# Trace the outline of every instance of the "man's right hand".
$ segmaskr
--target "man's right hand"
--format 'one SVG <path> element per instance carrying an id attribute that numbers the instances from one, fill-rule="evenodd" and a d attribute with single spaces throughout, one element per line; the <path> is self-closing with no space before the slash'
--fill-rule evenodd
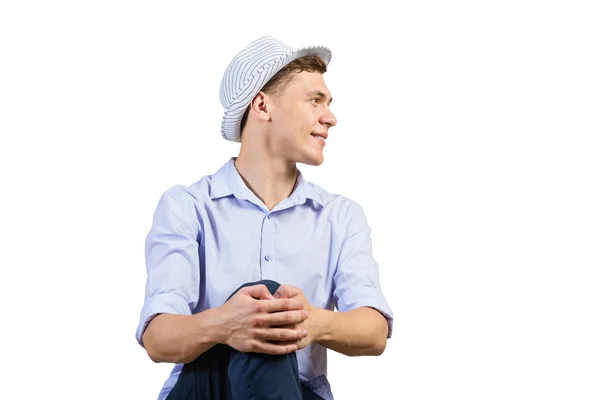
<path id="1" fill-rule="evenodd" d="M 220 308 L 221 325 L 224 329 L 223 343 L 241 352 L 253 352 L 269 354 L 287 354 L 297 350 L 297 343 L 307 335 L 304 330 L 286 328 L 282 326 L 291 326 L 301 323 L 307 318 L 308 314 L 300 300 L 286 298 L 282 299 L 274 299 L 265 285 L 261 284 L 242 288 L 225 303 Z"/>

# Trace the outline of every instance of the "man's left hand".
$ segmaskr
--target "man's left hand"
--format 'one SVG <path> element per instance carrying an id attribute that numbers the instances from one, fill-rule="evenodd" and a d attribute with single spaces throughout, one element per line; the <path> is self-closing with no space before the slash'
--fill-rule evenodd
<path id="1" fill-rule="evenodd" d="M 284 284 L 279 287 L 277 291 L 272 296 L 277 299 L 284 298 L 289 298 L 301 301 L 308 313 L 308 318 L 299 324 L 295 325 L 285 326 L 286 328 L 293 329 L 303 329 L 307 331 L 307 336 L 296 343 L 298 346 L 298 350 L 303 348 L 316 341 L 320 327 L 317 321 L 318 308 L 313 307 L 307 299 L 300 288 Z"/>

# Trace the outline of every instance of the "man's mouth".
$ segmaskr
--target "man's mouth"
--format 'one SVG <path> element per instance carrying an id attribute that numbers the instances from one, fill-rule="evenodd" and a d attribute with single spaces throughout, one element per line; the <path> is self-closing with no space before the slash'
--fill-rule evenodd
<path id="1" fill-rule="evenodd" d="M 311 133 L 311 136 L 315 137 L 322 145 L 325 145 L 325 141 L 327 138 L 328 134 L 326 133 L 322 134 L 316 133 Z"/>

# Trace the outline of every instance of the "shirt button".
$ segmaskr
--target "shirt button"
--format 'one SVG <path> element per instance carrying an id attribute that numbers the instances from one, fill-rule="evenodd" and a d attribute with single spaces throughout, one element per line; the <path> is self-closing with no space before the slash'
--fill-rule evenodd
<path id="1" fill-rule="evenodd" d="M 266 256 L 264 257 L 266 261 L 270 261 L 271 257 L 271 256 L 267 254 L 268 255 L 264 255 Z"/>

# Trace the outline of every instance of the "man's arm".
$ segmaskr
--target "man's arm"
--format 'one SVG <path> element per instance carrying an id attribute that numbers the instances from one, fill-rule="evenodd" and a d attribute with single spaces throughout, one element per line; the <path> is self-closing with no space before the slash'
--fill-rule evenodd
<path id="1" fill-rule="evenodd" d="M 176 187 L 162 195 L 155 212 L 152 226 L 146 241 L 147 282 L 145 299 L 136 333 L 136 339 L 146 350 L 150 358 L 156 362 L 184 363 L 193 360 L 216 344 L 225 343 L 241 351 L 251 351 L 272 354 L 284 354 L 296 350 L 296 340 L 304 337 L 303 331 L 270 327 L 300 322 L 307 318 L 300 302 L 287 300 L 272 300 L 268 289 L 263 285 L 242 288 L 221 307 L 198 313 L 194 312 L 199 302 L 200 266 L 198 243 L 203 233 L 189 196 Z M 288 341 L 292 343 L 273 343 L 273 341 Z"/>
<path id="2" fill-rule="evenodd" d="M 300 289 L 289 285 L 282 285 L 275 294 L 275 297 L 288 298 L 299 298 L 309 312 L 309 317 L 302 325 L 308 329 L 308 337 L 301 341 L 301 347 L 315 342 L 333 350 L 349 356 L 372 355 L 380 355 L 385 350 L 388 338 L 391 337 L 393 322 L 392 312 L 381 289 L 377 262 L 373 258 L 370 234 L 371 230 L 361 207 L 354 203 L 353 207 L 349 207 L 344 238 L 340 251 L 339 261 L 334 274 L 333 300 L 338 312 L 312 307 Z"/>
<path id="3" fill-rule="evenodd" d="M 308 312 L 308 319 L 293 328 L 298 329 L 307 329 L 308 336 L 300 341 L 300 349 L 312 343 L 316 343 L 335 351 L 350 356 L 377 356 L 382 354 L 386 347 L 389 329 L 388 321 L 380 312 L 370 307 L 360 307 L 349 311 L 339 312 L 313 307 L 306 298 L 301 289 L 290 285 L 281 285 L 274 295 L 275 298 L 283 298 L 296 299 L 302 303 Z"/>
<path id="4" fill-rule="evenodd" d="M 142 337 L 143 344 L 149 357 L 155 362 L 188 363 L 218 343 L 218 331 L 214 316 L 214 310 L 207 311 L 194 315 L 161 314 L 152 319 Z"/>
<path id="5" fill-rule="evenodd" d="M 386 320 L 378 311 L 368 307 L 360 307 L 360 308 L 345 312 L 336 312 L 328 310 L 315 308 L 309 315 L 309 319 L 314 319 L 316 323 L 315 342 L 334 351 L 350 356 L 377 356 L 382 354 L 386 348 L 388 332 L 388 324 Z"/>
<path id="6" fill-rule="evenodd" d="M 222 306 L 193 315 L 160 314 L 151 320 L 142 337 L 144 346 L 150 358 L 155 362 L 189 363 L 218 343 L 223 343 L 242 352 L 258 352 L 268 354 L 287 354 L 298 349 L 297 341 L 305 337 L 304 329 L 294 328 L 281 328 L 282 325 L 302 323 L 308 316 L 301 302 L 295 299 L 273 299 L 265 285 L 255 285 L 241 289 Z"/>
<path id="7" fill-rule="evenodd" d="M 377 355 L 385 350 L 387 339 L 391 337 L 393 325 L 393 313 L 382 291 L 379 273 L 379 267 L 373 255 L 372 241 L 370 236 L 371 231 L 362 208 L 355 202 L 353 207 L 349 207 L 347 224 L 343 242 L 341 246 L 337 267 L 334 274 L 333 297 L 334 304 L 339 312 L 334 312 L 326 310 L 318 311 L 317 318 L 322 321 L 323 336 L 317 340 L 332 349 L 348 355 L 359 355 L 364 352 Z"/>

